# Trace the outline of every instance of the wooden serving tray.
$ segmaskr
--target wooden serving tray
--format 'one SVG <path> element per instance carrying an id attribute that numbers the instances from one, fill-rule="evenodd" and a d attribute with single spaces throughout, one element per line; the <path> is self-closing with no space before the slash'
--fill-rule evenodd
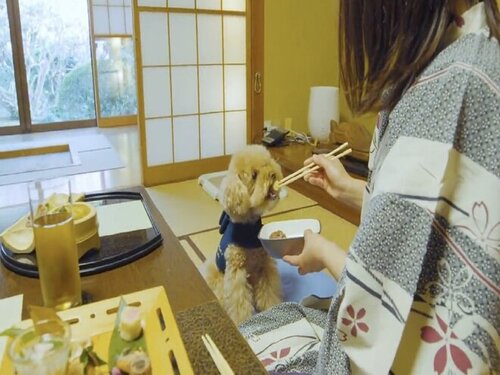
<path id="1" fill-rule="evenodd" d="M 178 374 L 194 374 L 175 319 L 165 291 L 163 287 L 156 287 L 122 296 L 127 304 L 139 307 L 144 323 L 144 333 L 153 375 Z M 62 311 L 57 314 L 71 325 L 72 340 L 92 337 L 94 350 L 100 358 L 107 360 L 109 344 L 116 320 L 116 316 L 121 296 Z M 11 361 L 5 353 L 0 368 L 0 374 L 14 374 Z M 19 327 L 27 327 L 31 325 L 31 319 L 20 322 Z M 105 365 L 98 368 L 105 370 Z"/>
<path id="2" fill-rule="evenodd" d="M 141 194 L 137 192 L 125 192 L 112 192 L 92 194 L 86 194 L 83 200 L 96 206 L 125 202 L 135 200 L 141 201 L 148 216 L 151 222 L 151 228 L 122 233 L 100 237 L 100 246 L 99 250 L 90 250 L 79 259 L 80 276 L 87 276 L 110 270 L 132 262 L 148 254 L 152 251 L 160 246 L 163 240 L 160 232 L 156 225 L 148 207 Z M 36 278 L 38 278 L 38 272 L 35 252 L 27 254 L 17 254 L 13 252 L 0 242 L 0 261 L 10 270 L 21 275 Z"/>

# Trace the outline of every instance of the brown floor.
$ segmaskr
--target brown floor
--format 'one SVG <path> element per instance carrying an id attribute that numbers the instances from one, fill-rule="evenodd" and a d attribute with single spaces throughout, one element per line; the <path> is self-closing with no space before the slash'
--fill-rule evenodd
<path id="1" fill-rule="evenodd" d="M 195 180 L 184 181 L 184 182 L 155 186 L 147 189 L 156 205 L 173 231 L 179 238 L 190 257 L 197 266 L 206 258 L 214 255 L 220 237 L 217 230 L 221 208 L 218 202 L 209 196 Z M 106 129 L 94 128 L 22 135 L 4 136 L 0 137 L 0 147 L 11 142 L 24 142 L 53 139 L 84 134 L 104 134 L 113 145 L 123 160 L 125 167 L 118 169 L 71 176 L 73 190 L 86 193 L 141 184 L 141 169 L 139 157 L 139 144 L 137 128 L 132 126 Z M 289 188 L 287 197 L 281 200 L 275 209 L 264 218 L 264 222 L 301 218 L 317 218 L 322 226 L 321 232 L 329 239 L 336 242 L 346 249 L 353 238 L 357 227 L 321 207 L 314 201 Z M 27 201 L 27 189 L 26 184 L 0 186 L 0 208 L 9 208 Z M 17 218 L 9 217 L 1 217 L 0 225 L 7 220 L 13 222 Z"/>

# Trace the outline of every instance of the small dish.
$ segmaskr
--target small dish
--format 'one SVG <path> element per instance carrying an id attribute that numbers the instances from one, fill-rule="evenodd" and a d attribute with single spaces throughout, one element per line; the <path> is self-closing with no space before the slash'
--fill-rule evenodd
<path id="1" fill-rule="evenodd" d="M 274 258 L 281 258 L 285 255 L 297 255 L 302 251 L 304 244 L 304 231 L 308 229 L 315 233 L 320 233 L 320 222 L 316 219 L 297 219 L 293 220 L 277 221 L 268 223 L 263 226 L 260 231 L 258 237 L 266 251 Z M 287 238 L 271 238 L 280 232 Z"/>

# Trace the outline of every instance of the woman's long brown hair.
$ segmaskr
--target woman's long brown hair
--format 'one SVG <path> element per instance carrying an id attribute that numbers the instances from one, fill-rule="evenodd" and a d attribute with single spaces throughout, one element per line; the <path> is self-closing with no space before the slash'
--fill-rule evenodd
<path id="1" fill-rule="evenodd" d="M 340 43 L 341 79 L 349 106 L 353 112 L 357 114 L 385 109 L 392 109 L 425 66 L 433 59 L 438 51 L 444 33 L 451 20 L 450 6 L 455 0 L 341 0 L 340 11 Z M 493 37 L 500 41 L 500 18 L 496 0 L 484 0 L 488 26 Z M 468 5 L 473 5 L 478 0 L 467 0 Z"/>

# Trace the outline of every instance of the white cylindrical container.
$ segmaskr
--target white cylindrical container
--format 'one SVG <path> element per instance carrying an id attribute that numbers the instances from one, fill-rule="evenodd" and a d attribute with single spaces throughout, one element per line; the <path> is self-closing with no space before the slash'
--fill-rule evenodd
<path id="1" fill-rule="evenodd" d="M 339 123 L 339 91 L 338 87 L 324 86 L 318 86 L 316 87 L 311 87 L 310 92 L 308 115 L 308 126 L 311 136 L 318 141 L 328 142 L 330 133 L 330 123 L 332 119 Z"/>

